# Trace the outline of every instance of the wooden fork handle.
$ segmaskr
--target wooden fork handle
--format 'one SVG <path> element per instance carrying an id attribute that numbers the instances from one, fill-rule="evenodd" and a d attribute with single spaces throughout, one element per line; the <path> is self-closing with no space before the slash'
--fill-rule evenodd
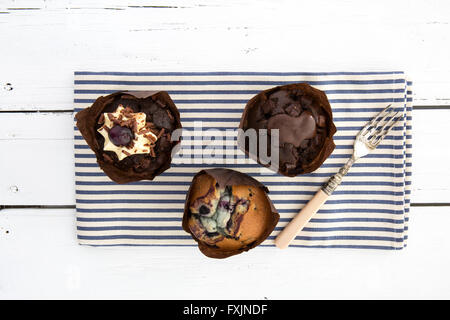
<path id="1" fill-rule="evenodd" d="M 292 241 L 303 228 L 309 221 L 312 217 L 326 201 L 329 195 L 325 193 L 321 188 L 314 196 L 292 220 L 285 227 L 279 234 L 275 240 L 275 244 L 278 248 L 283 249 L 287 248 Z"/>

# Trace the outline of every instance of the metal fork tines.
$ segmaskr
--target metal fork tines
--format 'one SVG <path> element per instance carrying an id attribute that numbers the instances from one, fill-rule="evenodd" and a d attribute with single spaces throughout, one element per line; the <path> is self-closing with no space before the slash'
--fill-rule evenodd
<path id="1" fill-rule="evenodd" d="M 390 104 L 371 120 L 359 133 L 356 138 L 357 140 L 359 139 L 365 143 L 370 149 L 376 148 L 399 119 L 400 119 L 401 113 L 400 111 L 397 112 L 392 108 Z"/>
<path id="2" fill-rule="evenodd" d="M 355 140 L 353 153 L 351 157 L 344 166 L 340 169 L 338 173 L 331 177 L 328 181 L 321 189 L 330 196 L 334 190 L 335 190 L 356 160 L 367 155 L 378 146 L 402 116 L 402 112 L 400 111 L 396 112 L 393 107 L 390 104 L 365 125 L 357 135 Z"/>

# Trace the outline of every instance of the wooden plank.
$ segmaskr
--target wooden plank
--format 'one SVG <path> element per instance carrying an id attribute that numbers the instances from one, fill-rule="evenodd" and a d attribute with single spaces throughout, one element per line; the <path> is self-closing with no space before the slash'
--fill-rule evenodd
<path id="1" fill-rule="evenodd" d="M 64 114 L 58 113 L 47 114 L 43 113 L 13 113 L 11 114 L 0 114 L 0 121 L 2 125 L 0 131 L 0 145 L 2 149 L 8 151 L 0 153 L 0 204 L 6 205 L 11 204 L 22 205 L 33 204 L 49 205 L 53 204 L 57 205 L 74 204 L 75 200 L 74 179 L 73 134 L 73 117 L 71 113 Z"/>
<path id="2" fill-rule="evenodd" d="M 325 71 L 399 69 L 407 71 L 414 81 L 415 105 L 450 105 L 449 85 L 450 47 L 441 45 L 450 41 L 450 27 L 448 14 L 450 2 L 444 0 L 434 1 L 432 5 L 427 1 L 393 1 L 384 0 L 370 3 L 353 0 L 342 2 L 316 1 L 285 1 L 281 4 L 270 1 L 163 1 L 92 1 L 82 4 L 65 1 L 5 1 L 0 11 L 0 24 L 6 27 L 0 34 L 0 42 L 9 44 L 7 50 L 3 50 L 0 62 L 0 110 L 49 110 L 73 108 L 73 70 L 154 71 L 202 71 L 215 70 L 256 71 Z"/>
<path id="3" fill-rule="evenodd" d="M 413 175 L 412 179 L 413 187 L 412 201 L 420 203 L 433 202 L 449 202 L 450 180 L 449 181 L 450 173 L 450 154 L 447 147 L 450 136 L 450 132 L 446 129 L 450 116 L 450 110 L 443 110 L 439 111 L 435 110 L 418 110 L 413 112 L 412 130 L 413 140 L 413 157 L 412 161 L 413 165 L 412 169 Z"/>
<path id="4" fill-rule="evenodd" d="M 449 257 L 450 243 L 447 239 L 450 220 L 447 208 L 412 208 L 408 247 L 400 251 L 333 249 L 313 249 L 291 248 L 284 250 L 260 247 L 246 253 L 221 261 L 205 258 L 196 247 L 172 248 L 151 247 L 95 248 L 76 245 L 74 210 L 1 210 L 0 215 L 0 299 L 36 299 L 111 298 L 152 299 L 258 299 L 450 299 Z M 180 261 L 184 266 L 180 273 Z M 221 288 L 211 291 L 207 288 Z M 236 290 L 237 286 L 246 290 Z"/>
<path id="5" fill-rule="evenodd" d="M 74 205 L 73 117 L 73 113 L 0 113 L 0 150 L 4 150 L 0 155 L 0 204 L 5 205 Z M 418 110 L 413 112 L 413 202 L 425 203 L 442 202 L 448 202 L 448 196 L 450 189 L 450 180 L 445 178 L 450 175 L 450 155 L 447 149 L 443 147 L 443 141 L 450 141 L 450 132 L 445 130 L 450 116 L 450 110 Z"/>

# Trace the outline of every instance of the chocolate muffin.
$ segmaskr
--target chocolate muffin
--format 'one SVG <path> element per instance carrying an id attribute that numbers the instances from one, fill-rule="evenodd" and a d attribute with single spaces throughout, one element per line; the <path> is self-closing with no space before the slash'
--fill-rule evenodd
<path id="1" fill-rule="evenodd" d="M 141 180 L 152 180 L 170 167 L 172 149 L 180 140 L 172 141 L 172 134 L 174 130 L 181 128 L 180 116 L 178 110 L 168 94 L 163 91 L 156 92 L 144 91 L 126 92 L 117 92 L 97 99 L 92 106 L 85 109 L 76 114 L 77 126 L 90 148 L 95 152 L 98 164 L 105 173 L 114 181 L 121 184 Z"/>
<path id="2" fill-rule="evenodd" d="M 275 165 L 279 173 L 289 177 L 311 172 L 319 168 L 332 152 L 335 147 L 333 136 L 336 130 L 333 120 L 331 107 L 325 93 L 305 83 L 301 83 L 275 87 L 261 92 L 248 101 L 242 116 L 239 127 L 244 130 L 254 129 L 259 133 L 263 130 L 268 134 L 267 154 L 270 158 L 271 140 L 271 130 L 279 129 L 279 140 L 277 146 L 279 150 L 279 163 Z M 260 151 L 258 146 L 257 154 L 252 154 L 248 143 L 243 138 L 238 146 L 247 154 L 264 166 L 269 166 L 260 160 Z M 258 140 L 259 147 L 259 134 L 257 134 Z"/>
<path id="3" fill-rule="evenodd" d="M 192 235 L 202 253 L 210 258 L 224 258 L 241 253 L 255 247 L 265 240 L 273 230 L 279 220 L 279 216 L 267 194 L 267 188 L 256 180 L 245 174 L 228 169 L 219 169 L 202 170 L 194 177 L 186 198 L 183 220 L 182 225 L 184 230 Z"/>

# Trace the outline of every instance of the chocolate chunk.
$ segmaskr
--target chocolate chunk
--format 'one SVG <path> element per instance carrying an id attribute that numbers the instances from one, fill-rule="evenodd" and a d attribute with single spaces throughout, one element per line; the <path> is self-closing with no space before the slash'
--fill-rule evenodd
<path id="1" fill-rule="evenodd" d="M 279 90 L 269 95 L 269 99 L 272 101 L 273 101 L 279 106 L 283 107 L 287 105 L 295 102 L 290 96 L 290 92 L 283 90 Z"/>
<path id="2" fill-rule="evenodd" d="M 164 151 L 168 150 L 172 148 L 172 144 L 170 140 L 167 136 L 164 135 L 160 137 L 161 138 L 157 140 L 157 145 L 158 145 L 160 150 Z"/>
<path id="3" fill-rule="evenodd" d="M 134 170 L 137 172 L 143 172 L 148 169 L 151 163 L 151 160 L 147 157 L 142 157 L 134 166 Z"/>
<path id="4" fill-rule="evenodd" d="M 302 111 L 301 106 L 296 104 L 292 104 L 287 106 L 285 110 L 288 115 L 292 117 L 298 117 Z"/>
<path id="5" fill-rule="evenodd" d="M 270 100 L 268 100 L 262 105 L 262 109 L 265 115 L 266 114 L 271 114 L 273 109 L 275 106 L 276 105 L 274 101 Z"/>
<path id="6" fill-rule="evenodd" d="M 300 97 L 303 95 L 303 91 L 300 89 L 292 89 L 291 94 L 296 97 L 297 100 L 301 98 Z"/>
<path id="7" fill-rule="evenodd" d="M 269 99 L 262 105 L 262 109 L 265 116 L 265 118 L 269 118 L 271 116 L 278 114 L 284 113 L 284 111 L 283 107 L 279 104 L 274 102 L 273 100 Z"/>
<path id="8" fill-rule="evenodd" d="M 280 159 L 283 159 L 283 163 L 289 163 L 294 165 L 294 168 L 299 156 L 296 149 L 293 144 L 289 143 L 285 143 L 280 149 Z"/>
<path id="9" fill-rule="evenodd" d="M 145 113 L 146 115 L 146 121 L 148 122 L 153 121 L 153 114 L 162 108 L 155 103 L 155 102 L 150 99 L 147 100 L 142 102 L 141 105 L 141 112 Z"/>
<path id="10" fill-rule="evenodd" d="M 166 107 L 165 103 L 164 103 L 161 101 L 157 99 L 155 102 L 156 104 L 162 108 L 165 108 Z"/>
<path id="11" fill-rule="evenodd" d="M 300 102 L 303 108 L 308 109 L 311 107 L 312 103 L 312 98 L 307 96 L 303 96 L 300 98 Z"/>
<path id="12" fill-rule="evenodd" d="M 258 127 L 257 122 L 265 119 L 263 108 L 253 108 L 249 110 L 248 109 L 249 115 L 249 122 L 252 128 L 254 128 Z"/>
<path id="13" fill-rule="evenodd" d="M 308 148 L 310 145 L 311 140 L 310 139 L 307 139 L 303 140 L 300 144 L 300 148 L 303 149 Z"/>
<path id="14" fill-rule="evenodd" d="M 105 107 L 104 112 L 115 112 L 116 109 L 121 105 L 125 107 L 127 107 L 133 110 L 133 112 L 139 112 L 140 110 L 139 103 L 137 99 L 121 98 L 117 98 L 119 99 L 114 99 L 113 103 L 109 104 Z"/>
<path id="15" fill-rule="evenodd" d="M 275 104 L 277 105 L 272 109 L 271 116 L 274 116 L 280 114 L 284 114 L 285 112 L 284 108 L 279 104 Z"/>
<path id="16" fill-rule="evenodd" d="M 160 128 L 163 128 L 168 130 L 171 131 L 173 126 L 173 120 L 171 119 L 170 118 L 165 110 L 159 109 L 152 115 L 153 117 L 153 124 Z"/>

